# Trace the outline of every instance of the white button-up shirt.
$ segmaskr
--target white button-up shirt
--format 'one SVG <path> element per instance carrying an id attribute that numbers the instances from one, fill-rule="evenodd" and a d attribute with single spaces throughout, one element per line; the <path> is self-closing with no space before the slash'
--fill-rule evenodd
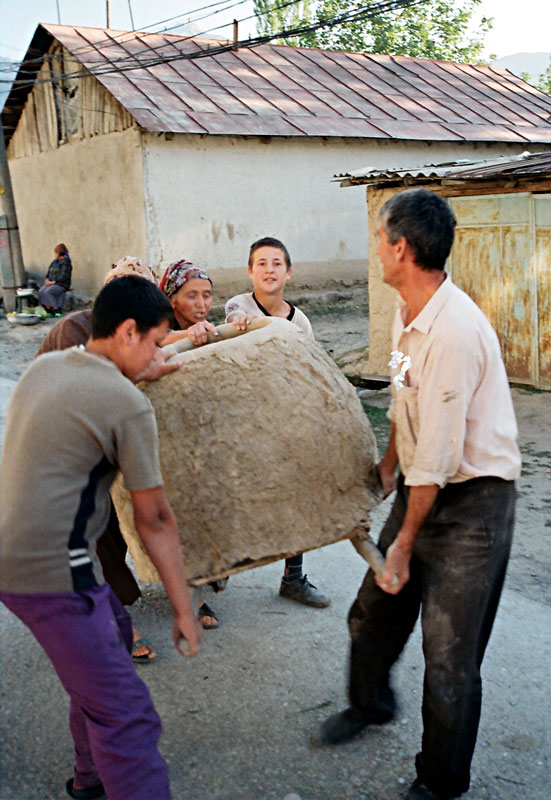
<path id="1" fill-rule="evenodd" d="M 519 477 L 521 460 L 517 442 L 518 431 L 507 378 L 496 333 L 478 306 L 447 277 L 414 320 L 406 326 L 408 307 L 401 301 L 394 321 L 391 366 L 393 399 L 388 417 L 396 424 L 396 444 L 400 466 L 407 485 L 446 485 L 484 476 L 493 476 L 512 481 Z"/>

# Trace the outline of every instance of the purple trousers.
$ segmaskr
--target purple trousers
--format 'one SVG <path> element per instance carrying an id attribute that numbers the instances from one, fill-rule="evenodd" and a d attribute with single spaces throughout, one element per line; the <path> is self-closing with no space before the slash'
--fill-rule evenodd
<path id="1" fill-rule="evenodd" d="M 131 658 L 132 628 L 129 616 L 108 585 L 104 585 L 81 593 L 39 594 L 17 594 L 0 592 L 0 599 L 31 631 L 45 651 L 70 698 L 69 722 L 75 749 L 74 785 L 80 789 L 103 783 L 109 800 L 143 800 L 147 798 L 170 800 L 168 769 L 157 748 L 162 727 L 146 686 L 138 676 Z"/>

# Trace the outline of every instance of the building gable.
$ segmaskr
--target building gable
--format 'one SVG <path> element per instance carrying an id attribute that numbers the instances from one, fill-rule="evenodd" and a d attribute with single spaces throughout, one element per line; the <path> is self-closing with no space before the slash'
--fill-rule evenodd
<path id="1" fill-rule="evenodd" d="M 9 144 L 8 153 L 10 158 L 18 158 L 53 150 L 72 141 L 96 135 L 124 130 L 136 124 L 132 116 L 123 107 L 86 69 L 64 46 L 54 39 L 44 57 L 44 61 L 37 73 L 32 89 L 28 95 L 20 115 L 18 124 Z"/>

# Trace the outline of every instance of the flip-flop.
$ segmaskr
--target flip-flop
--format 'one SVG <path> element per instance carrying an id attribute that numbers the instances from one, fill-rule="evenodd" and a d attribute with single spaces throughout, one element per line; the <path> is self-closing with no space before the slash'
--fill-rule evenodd
<path id="1" fill-rule="evenodd" d="M 154 660 L 156 656 L 155 655 L 151 656 L 147 654 L 143 655 L 135 655 L 135 651 L 141 647 L 144 646 L 152 648 L 151 642 L 145 638 L 141 637 L 132 644 L 132 651 L 131 651 L 133 662 L 144 663 L 150 662 Z"/>
<path id="2" fill-rule="evenodd" d="M 73 778 L 70 778 L 66 784 L 66 790 L 68 795 L 75 800 L 98 800 L 106 797 L 105 790 L 102 783 L 95 786 L 78 790 L 73 788 Z"/>
<path id="3" fill-rule="evenodd" d="M 217 617 L 213 610 L 205 603 L 202 603 L 198 611 L 198 618 L 200 623 L 203 628 L 207 630 L 211 629 L 215 629 L 219 627 L 219 622 Z M 214 624 L 210 623 L 208 624 L 204 623 L 200 620 L 205 617 L 209 617 L 213 618 L 217 622 Z"/>

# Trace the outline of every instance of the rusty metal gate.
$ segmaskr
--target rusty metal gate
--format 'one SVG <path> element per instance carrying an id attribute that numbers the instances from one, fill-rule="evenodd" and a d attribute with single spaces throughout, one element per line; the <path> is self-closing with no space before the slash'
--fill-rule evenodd
<path id="1" fill-rule="evenodd" d="M 447 267 L 455 283 L 468 293 L 483 310 L 498 334 L 507 371 L 510 381 L 551 389 L 551 194 L 535 195 L 527 193 L 449 198 L 457 220 L 456 238 Z"/>

